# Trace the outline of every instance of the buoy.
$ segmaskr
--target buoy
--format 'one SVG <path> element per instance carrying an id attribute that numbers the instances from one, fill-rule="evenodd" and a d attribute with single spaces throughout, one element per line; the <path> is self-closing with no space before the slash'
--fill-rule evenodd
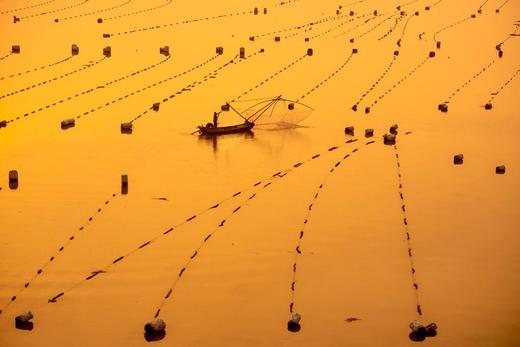
<path id="1" fill-rule="evenodd" d="M 7 122 L 6 120 L 2 120 L 1 122 L 0 120 L 0 128 L 3 128 L 7 126 Z"/>
<path id="2" fill-rule="evenodd" d="M 399 51 L 397 50 L 395 51 L 394 52 L 394 56 L 399 56 Z"/>
<path id="3" fill-rule="evenodd" d="M 309 38 L 307 36 L 304 40 L 305 42 L 309 42 Z"/>
<path id="4" fill-rule="evenodd" d="M 410 328 L 412 331 L 413 332 L 422 335 L 426 335 L 426 327 L 420 322 L 416 320 L 415 320 L 410 323 Z"/>
<path id="5" fill-rule="evenodd" d="M 486 103 L 484 107 L 486 111 L 487 110 L 491 110 L 493 106 L 492 105 L 491 103 Z"/>
<path id="6" fill-rule="evenodd" d="M 59 19 L 57 18 L 53 20 L 55 21 L 54 22 L 58 23 L 59 21 Z"/>
<path id="7" fill-rule="evenodd" d="M 121 193 L 125 195 L 128 193 L 128 175 L 124 174 L 122 175 L 121 176 Z"/>
<path id="8" fill-rule="evenodd" d="M 103 23 L 103 19 L 101 18 L 97 18 L 97 23 Z"/>
<path id="9" fill-rule="evenodd" d="M 438 105 L 438 109 L 442 112 L 444 113 L 448 112 L 448 104 L 444 103 L 442 103 Z"/>
<path id="10" fill-rule="evenodd" d="M 374 129 L 368 128 L 369 129 L 365 129 L 365 137 L 370 138 L 368 137 L 373 137 L 374 133 Z"/>
<path id="11" fill-rule="evenodd" d="M 33 328 L 33 323 L 30 321 L 34 318 L 33 314 L 29 311 L 20 315 L 15 318 L 15 326 L 17 329 L 26 330 L 32 330 Z"/>
<path id="12" fill-rule="evenodd" d="M 13 23 L 16 23 L 20 21 L 20 18 L 16 16 L 13 16 Z"/>
<path id="13" fill-rule="evenodd" d="M 433 51 L 430 51 L 429 54 L 429 58 L 434 58 L 436 55 L 437 54 Z"/>
<path id="14" fill-rule="evenodd" d="M 112 47 L 108 46 L 104 48 L 103 49 L 103 55 L 108 58 L 109 57 L 111 57 L 111 48 Z"/>
<path id="15" fill-rule="evenodd" d="M 365 114 L 369 114 L 371 110 L 371 108 L 367 106 L 366 108 L 365 106 Z"/>
<path id="16" fill-rule="evenodd" d="M 339 15 L 340 14 L 340 10 L 338 10 L 340 9 L 336 10 L 336 15 Z"/>
<path id="17" fill-rule="evenodd" d="M 505 174 L 506 170 L 506 169 L 505 165 L 500 165 L 502 166 L 497 166 L 496 169 L 496 174 Z"/>
<path id="18" fill-rule="evenodd" d="M 440 49 L 441 47 L 441 42 L 439 41 L 437 41 L 436 44 L 437 49 Z"/>
<path id="19" fill-rule="evenodd" d="M 76 44 L 72 44 L 71 49 L 71 54 L 74 55 L 78 55 L 79 53 L 79 48 Z"/>
<path id="20" fill-rule="evenodd" d="M 159 51 L 160 53 L 161 54 L 165 56 L 169 56 L 170 54 L 169 46 L 163 46 L 165 47 L 160 47 Z"/>
<path id="21" fill-rule="evenodd" d="M 258 9 L 256 6 L 254 9 L 254 15 L 258 15 Z"/>
<path id="22" fill-rule="evenodd" d="M 389 129 L 390 133 L 394 135 L 397 135 L 398 133 L 398 124 L 396 124 L 392 125 Z"/>
<path id="23" fill-rule="evenodd" d="M 160 103 L 154 103 L 152 106 L 153 111 L 158 112 L 160 108 Z"/>
<path id="24" fill-rule="evenodd" d="M 477 15 L 473 14 L 472 13 L 471 18 L 476 18 L 476 16 Z"/>
<path id="25" fill-rule="evenodd" d="M 61 121 L 61 128 L 65 130 L 71 128 L 75 126 L 75 119 L 71 118 L 72 119 L 66 119 Z"/>
<path id="26" fill-rule="evenodd" d="M 353 38 L 352 37 L 349 41 L 350 43 L 354 43 L 355 39 Z"/>
<path id="27" fill-rule="evenodd" d="M 400 11 L 400 15 L 403 16 L 407 15 L 406 14 L 406 12 L 404 11 Z"/>
<path id="28" fill-rule="evenodd" d="M 249 39 L 249 41 L 254 41 L 255 40 L 255 36 L 250 36 Z"/>
<path id="29" fill-rule="evenodd" d="M 425 10 L 428 11 L 430 10 L 430 6 L 425 6 Z"/>
<path id="30" fill-rule="evenodd" d="M 11 52 L 13 54 L 20 54 L 21 49 L 20 46 L 21 45 L 12 45 Z"/>
<path id="31" fill-rule="evenodd" d="M 127 122 L 125 123 L 121 123 L 121 127 L 120 127 L 122 135 L 123 134 L 131 134 L 133 130 L 133 123 L 131 122 Z"/>
<path id="32" fill-rule="evenodd" d="M 298 332 L 301 328 L 300 323 L 301 319 L 301 315 L 298 313 L 293 313 L 290 320 L 288 322 L 288 330 L 292 332 Z"/>
<path id="33" fill-rule="evenodd" d="M 164 338 L 166 333 L 165 331 L 166 327 L 166 323 L 161 319 L 153 319 L 155 320 L 149 322 L 145 324 L 144 328 L 145 332 L 145 339 L 148 341 L 156 341 L 160 340 Z"/>
<path id="34" fill-rule="evenodd" d="M 18 188 L 18 172 L 15 170 L 11 170 L 8 175 L 9 181 L 9 186 L 11 190 L 14 190 Z"/>
<path id="35" fill-rule="evenodd" d="M 385 146 L 386 145 L 395 145 L 396 141 L 396 135 L 392 134 L 385 134 L 383 137 Z"/>
<path id="36" fill-rule="evenodd" d="M 110 36 L 110 34 L 108 33 L 104 33 L 103 36 L 103 38 L 109 38 Z"/>
<path id="37" fill-rule="evenodd" d="M 294 110 L 294 103 L 289 103 L 288 106 L 289 111 L 290 110 Z"/>
<path id="38" fill-rule="evenodd" d="M 356 104 L 354 105 L 353 105 L 351 109 L 355 112 L 357 111 L 358 107 L 358 105 Z"/>
<path id="39" fill-rule="evenodd" d="M 374 10 L 373 15 L 376 16 L 378 15 L 378 11 L 376 10 Z"/>
<path id="40" fill-rule="evenodd" d="M 278 42 L 282 39 L 278 36 L 276 36 L 274 39 L 275 42 Z"/>
<path id="41" fill-rule="evenodd" d="M 498 52 L 498 57 L 501 58 L 503 57 L 503 52 L 504 51 L 500 50 Z"/>
<path id="42" fill-rule="evenodd" d="M 267 8 L 264 8 L 263 10 L 263 14 L 266 15 L 267 13 Z"/>
<path id="43" fill-rule="evenodd" d="M 313 54 L 313 49 L 312 48 L 308 48 L 307 50 L 307 54 L 308 56 L 312 56 Z"/>
<path id="44" fill-rule="evenodd" d="M 222 111 L 226 112 L 229 111 L 230 107 L 228 103 L 221 105 L 221 111 Z"/>
<path id="45" fill-rule="evenodd" d="M 242 59 L 246 58 L 245 57 L 245 49 L 244 47 L 240 47 L 239 53 L 239 57 Z"/>
<path id="46" fill-rule="evenodd" d="M 218 55 L 222 55 L 224 51 L 224 48 L 220 46 L 218 47 L 216 47 L 216 52 Z"/>
<path id="47" fill-rule="evenodd" d="M 463 164 L 463 160 L 464 158 L 463 154 L 457 154 L 456 156 L 455 154 L 453 161 L 455 165 L 461 165 Z"/>
<path id="48" fill-rule="evenodd" d="M 358 49 L 357 48 L 353 48 L 352 51 L 353 54 L 357 54 L 358 53 Z"/>
<path id="49" fill-rule="evenodd" d="M 426 337 L 433 337 L 437 335 L 437 327 L 436 323 L 432 323 L 426 326 L 425 326 L 420 322 L 416 320 L 414 320 L 409 325 L 412 331 L 410 335 L 410 339 L 414 341 L 424 341 Z"/>
<path id="50" fill-rule="evenodd" d="M 345 131 L 345 134 L 349 135 L 354 136 L 355 129 L 354 126 L 348 126 L 350 127 L 346 127 L 344 131 Z"/>

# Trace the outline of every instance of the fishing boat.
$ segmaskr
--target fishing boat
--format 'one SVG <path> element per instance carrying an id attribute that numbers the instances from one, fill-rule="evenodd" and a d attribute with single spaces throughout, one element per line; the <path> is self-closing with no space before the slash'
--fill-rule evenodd
<path id="1" fill-rule="evenodd" d="M 293 110 L 294 106 L 294 103 L 299 103 L 294 101 L 288 100 L 279 95 L 277 97 L 265 99 L 242 112 L 240 112 L 229 103 L 225 103 L 221 111 L 214 113 L 212 123 L 210 122 L 205 125 L 200 125 L 196 131 L 202 136 L 216 136 L 230 134 L 243 133 L 250 132 L 255 126 L 256 121 L 270 110 L 271 115 L 274 109 L 279 102 L 290 102 L 289 106 L 289 110 Z M 226 126 L 220 126 L 218 123 L 218 119 L 223 110 L 231 110 L 244 120 L 244 123 Z"/>

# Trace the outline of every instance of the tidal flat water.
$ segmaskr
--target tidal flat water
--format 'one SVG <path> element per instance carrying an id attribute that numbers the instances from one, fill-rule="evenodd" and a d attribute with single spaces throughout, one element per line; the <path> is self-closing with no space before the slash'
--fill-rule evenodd
<path id="1" fill-rule="evenodd" d="M 0 131 L 0 346 L 145 346 L 143 326 L 157 315 L 167 323 L 166 334 L 156 345 L 193 346 L 403 346 L 418 344 L 446 346 L 520 346 L 520 236 L 519 77 L 520 46 L 518 1 L 476 0 L 257 1 L 83 0 L 0 0 L 0 121 L 8 121 Z M 260 100 L 279 96 L 311 107 L 313 111 L 300 118 L 301 104 L 292 111 L 282 102 L 286 122 L 275 124 L 267 113 L 250 132 L 209 138 L 192 134 L 227 102 L 240 111 Z M 437 336 L 411 342 L 409 324 L 414 319 L 438 325 Z M 32 331 L 15 329 L 14 317 L 30 310 L 34 314 Z M 242 119 L 231 110 L 219 114 L 221 126 L 242 123 Z M 303 316 L 297 333 L 286 330 L 291 309 Z M 395 146 L 382 143 L 392 124 L 398 124 Z M 121 133 L 121 123 L 133 121 L 132 134 Z M 75 126 L 63 130 L 60 121 L 75 118 Z M 128 175 L 128 189 L 123 194 L 120 175 Z M 18 183 L 8 182 L 10 170 L 18 171 Z M 454 165 L 453 156 L 464 154 L 463 165 Z M 169 46 L 170 56 L 159 53 L 163 46 Z M 365 129 L 374 129 L 374 137 L 365 137 Z M 70 53 L 73 43 L 80 49 L 77 55 Z M 494 171 L 505 164 L 505 175 Z M 352 125 L 355 135 L 344 133 Z M 102 55 L 109 45 L 110 57 Z"/>

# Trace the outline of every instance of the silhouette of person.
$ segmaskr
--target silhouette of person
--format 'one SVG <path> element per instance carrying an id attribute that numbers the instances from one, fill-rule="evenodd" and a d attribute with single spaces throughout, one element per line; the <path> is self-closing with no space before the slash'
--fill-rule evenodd
<path id="1" fill-rule="evenodd" d="M 218 125 L 218 113 L 216 112 L 214 112 L 213 119 L 213 124 L 216 129 Z"/>

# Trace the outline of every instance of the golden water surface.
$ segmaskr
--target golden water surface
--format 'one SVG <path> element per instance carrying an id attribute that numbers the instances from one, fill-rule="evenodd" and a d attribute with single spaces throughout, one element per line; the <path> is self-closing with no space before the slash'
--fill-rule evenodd
<path id="1" fill-rule="evenodd" d="M 520 150 L 519 90 L 520 37 L 515 36 L 520 12 L 519 0 L 399 0 L 340 1 L 336 0 L 221 0 L 217 1 L 153 0 L 0 0 L 0 119 L 9 121 L 0 134 L 0 346 L 144 346 L 143 326 L 161 309 L 159 317 L 167 323 L 166 336 L 156 345 L 181 346 L 405 346 L 417 344 L 409 339 L 409 322 L 415 319 L 438 325 L 438 334 L 421 343 L 440 346 L 520 346 L 520 312 Z M 254 128 L 252 134 L 231 135 L 210 139 L 191 134 L 196 126 L 211 121 L 213 112 L 251 88 L 243 100 L 278 96 L 301 101 L 315 110 L 297 127 Z M 15 329 L 14 317 L 30 310 L 34 315 L 32 331 Z M 300 332 L 288 332 L 289 303 L 302 316 Z M 382 137 L 395 122 L 400 126 L 396 147 L 383 145 Z M 220 115 L 222 125 L 242 122 L 232 111 Z M 133 134 L 121 134 L 120 125 L 146 112 L 133 123 Z M 9 187 L 8 171 L 18 170 L 18 188 Z M 75 127 L 62 131 L 60 121 L 76 117 Z M 128 174 L 128 194 L 121 194 L 121 178 Z M 464 165 L 453 165 L 453 155 L 464 154 Z M 294 293 L 291 288 L 295 258 L 298 263 Z M 171 58 L 159 54 L 159 47 L 169 45 Z M 449 100 L 449 112 L 440 112 L 437 105 Z M 69 58 L 72 44 L 79 45 L 79 55 Z M 111 45 L 111 57 L 103 59 L 102 49 Z M 374 138 L 364 138 L 365 128 L 374 128 Z M 355 136 L 345 135 L 346 126 L 355 126 Z M 20 45 L 20 54 L 9 54 L 12 45 Z M 506 165 L 506 174 L 495 174 L 498 165 Z M 247 60 L 235 57 L 244 46 Z M 490 111 L 483 108 L 496 91 Z M 159 111 L 148 110 L 154 102 L 161 102 Z M 215 47 L 224 46 L 224 55 L 215 55 Z M 351 108 L 368 91 L 355 112 Z M 368 114 L 363 110 L 378 99 Z M 303 226 L 306 235 L 298 241 Z"/>

